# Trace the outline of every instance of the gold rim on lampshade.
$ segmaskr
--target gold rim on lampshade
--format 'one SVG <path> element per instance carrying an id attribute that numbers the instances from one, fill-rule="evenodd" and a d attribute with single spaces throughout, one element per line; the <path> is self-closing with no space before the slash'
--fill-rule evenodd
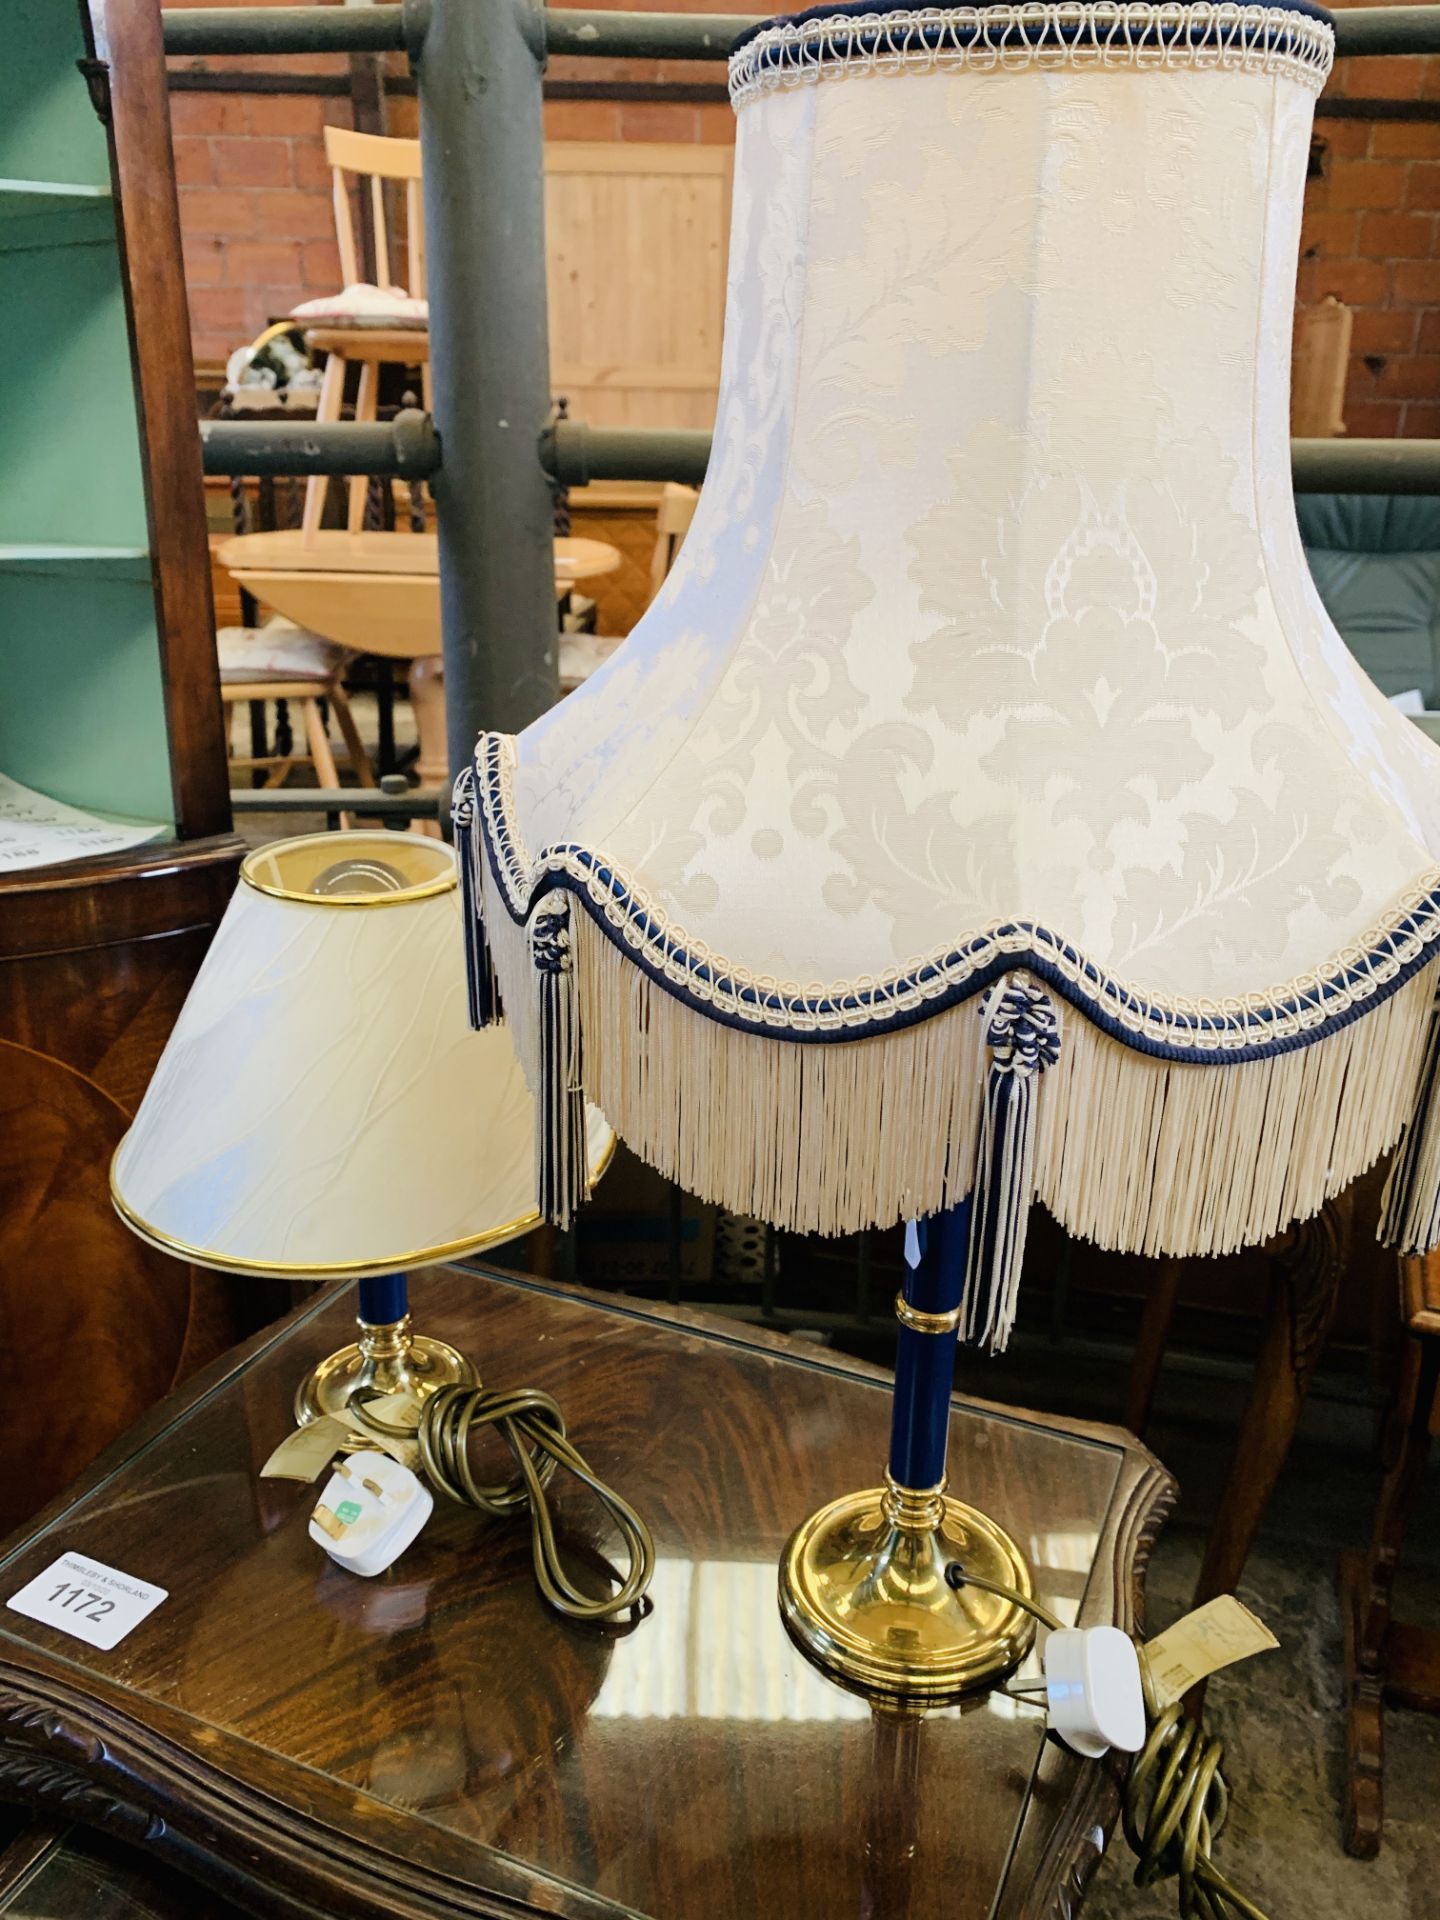
<path id="1" fill-rule="evenodd" d="M 435 867 L 436 871 L 392 891 L 348 894 L 317 894 L 308 888 L 286 885 L 281 879 L 265 877 L 267 866 L 282 872 L 321 848 L 335 855 L 337 835 L 327 833 L 307 835 L 270 843 L 249 853 L 240 866 L 240 882 L 262 895 L 314 907 L 332 907 L 345 909 L 395 907 L 450 891 L 458 885 L 458 868 L 453 850 L 442 842 L 411 835 L 353 832 L 342 837 L 350 850 L 360 838 L 385 848 L 388 862 Z"/>
<path id="2" fill-rule="evenodd" d="M 246 1277 L 287 1278 L 300 1280 L 363 1279 L 444 1263 L 515 1238 L 542 1225 L 538 1206 L 519 1218 L 471 1236 L 419 1250 L 401 1252 L 362 1262 L 294 1263 L 221 1257 L 209 1250 L 189 1244 L 149 1224 L 126 1203 L 116 1185 L 115 1162 L 124 1144 L 123 1137 L 110 1162 L 109 1185 L 112 1204 L 125 1223 L 141 1238 L 165 1253 L 207 1268 Z M 611 1128 L 603 1152 L 590 1168 L 592 1187 L 608 1169 L 617 1145 L 617 1136 Z"/>

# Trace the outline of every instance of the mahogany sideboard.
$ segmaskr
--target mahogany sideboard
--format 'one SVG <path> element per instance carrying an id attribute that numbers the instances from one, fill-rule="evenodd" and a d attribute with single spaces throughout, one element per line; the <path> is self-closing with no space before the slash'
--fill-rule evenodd
<path id="1" fill-rule="evenodd" d="M 0 1600 L 71 1550 L 166 1589 L 168 1596 L 109 1653 L 0 1606 L 0 1793 L 39 1814 L 87 1823 L 109 1838 L 35 1849 L 24 1875 L 93 1889 L 106 1870 L 131 1887 L 148 1856 L 160 1890 L 123 1910 L 169 1914 L 177 1872 L 197 1883 L 195 1913 L 212 1897 L 265 1917 L 563 1916 L 565 1920 L 857 1920 L 944 1912 L 952 1920 L 1035 1920 L 1072 1914 L 1117 1810 L 1117 1776 L 1048 1739 L 1040 1712 L 1001 1693 L 913 1720 L 877 1711 L 812 1670 L 789 1643 L 775 1607 L 776 1562 L 790 1530 L 822 1500 L 877 1479 L 889 1423 L 888 1376 L 809 1342 L 486 1270 L 445 1269 L 416 1282 L 415 1319 L 468 1350 L 491 1385 L 533 1383 L 557 1396 L 581 1451 L 651 1522 L 658 1554 L 650 1611 L 621 1630 L 582 1627 L 547 1612 L 534 1589 L 526 1524 L 493 1522 L 446 1502 L 398 1565 L 369 1582 L 334 1567 L 306 1535 L 316 1490 L 256 1473 L 286 1431 L 296 1378 L 349 1335 L 351 1289 L 334 1288 L 171 1394 L 3 1552 Z M 952 1414 L 952 1483 L 1009 1529 L 1030 1555 L 1040 1596 L 1065 1618 L 1136 1624 L 1148 1547 L 1173 1495 L 1168 1474 L 1121 1432 L 956 1400 Z M 553 1496 L 562 1543 L 580 1559 L 606 1551 L 603 1517 L 581 1488 L 557 1478 Z"/>

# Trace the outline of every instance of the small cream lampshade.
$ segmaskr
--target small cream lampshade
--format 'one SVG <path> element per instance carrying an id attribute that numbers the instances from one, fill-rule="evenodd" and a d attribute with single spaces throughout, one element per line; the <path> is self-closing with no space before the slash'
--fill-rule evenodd
<path id="1" fill-rule="evenodd" d="M 311 835 L 254 852 L 111 1171 L 114 1204 L 136 1233 L 168 1252 L 226 1272 L 315 1280 L 355 1276 L 373 1284 L 361 1299 L 361 1333 L 382 1334 L 380 1378 L 359 1347 L 336 1357 L 322 1393 L 301 1400 L 304 1412 L 342 1401 L 359 1382 L 391 1388 L 469 1378 L 469 1367 L 441 1343 L 410 1336 L 399 1282 L 377 1289 L 378 1278 L 447 1260 L 520 1235 L 537 1224 L 532 1101 L 505 1031 L 469 1028 L 454 852 L 438 841 L 386 832 Z M 599 1175 L 613 1148 L 613 1133 L 593 1107 L 585 1121 L 590 1174 Z"/>

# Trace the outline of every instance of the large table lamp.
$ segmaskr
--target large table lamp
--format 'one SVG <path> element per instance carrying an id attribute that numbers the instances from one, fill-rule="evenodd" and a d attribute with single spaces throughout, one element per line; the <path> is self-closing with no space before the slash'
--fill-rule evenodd
<path id="1" fill-rule="evenodd" d="M 476 1004 L 502 1004 L 542 1112 L 540 1190 L 557 1220 L 582 1201 L 581 1085 L 636 1151 L 705 1199 L 786 1227 L 832 1234 L 909 1221 L 890 1462 L 883 1486 L 845 1496 L 798 1528 L 781 1566 L 781 1607 L 803 1647 L 848 1680 L 932 1699 L 994 1677 L 1028 1642 L 1024 1611 L 980 1582 L 1025 1591 L 1025 1559 L 995 1524 L 945 1493 L 947 1408 L 957 1333 L 993 1349 L 1009 1336 L 1031 1199 L 1098 1246 L 1155 1255 L 1225 1254 L 1308 1216 L 1399 1141 L 1383 1231 L 1411 1252 L 1440 1236 L 1440 1107 L 1432 1010 L 1440 948 L 1440 753 L 1365 680 L 1310 584 L 1293 512 L 1287 418 L 1289 347 L 1312 106 L 1333 59 L 1329 18 L 1304 0 L 1149 5 L 1106 2 L 916 10 L 835 6 L 757 27 L 730 59 L 738 135 L 724 364 L 711 466 L 698 514 L 658 605 L 590 682 L 516 738 L 484 735 L 463 783 L 477 884 L 469 947 Z"/>
<path id="2" fill-rule="evenodd" d="M 533 1102 L 504 1031 L 473 1032 L 467 1014 L 457 859 L 443 842 L 411 835 L 353 832 L 300 837 L 253 853 L 111 1171 L 114 1204 L 133 1229 L 166 1252 L 226 1272 L 310 1281 L 358 1277 L 358 1340 L 320 1363 L 296 1391 L 299 1419 L 341 1410 L 353 1392 L 426 1396 L 445 1385 L 474 1383 L 472 1363 L 443 1340 L 411 1330 L 405 1276 L 410 1270 L 470 1254 L 526 1232 L 539 1223 L 532 1150 Z M 581 1121 L 587 1181 L 604 1167 L 614 1144 L 610 1128 L 592 1108 Z"/>

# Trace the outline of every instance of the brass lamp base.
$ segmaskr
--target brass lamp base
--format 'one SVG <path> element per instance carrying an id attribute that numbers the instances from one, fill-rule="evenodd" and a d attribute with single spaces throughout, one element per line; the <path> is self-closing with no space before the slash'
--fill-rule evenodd
<path id="1" fill-rule="evenodd" d="M 887 1477 L 887 1486 L 844 1496 L 808 1518 L 790 1539 L 780 1565 L 780 1606 L 787 1628 L 803 1652 L 840 1681 L 865 1692 L 935 1706 L 992 1683 L 1023 1661 L 1035 1634 L 1034 1618 L 1013 1602 L 973 1587 L 951 1590 L 944 1577 L 949 1562 L 1030 1595 L 1029 1569 L 1015 1543 L 988 1517 L 945 1495 L 942 1486 L 920 1492 L 899 1487 Z"/>
<path id="2" fill-rule="evenodd" d="M 326 1415 L 342 1413 L 352 1395 L 385 1396 L 404 1393 L 421 1402 L 445 1385 L 478 1385 L 478 1376 L 471 1363 L 449 1345 L 433 1337 L 413 1334 L 409 1316 L 383 1327 L 361 1323 L 361 1340 L 326 1357 L 301 1381 L 296 1391 L 293 1411 L 300 1426 Z"/>

